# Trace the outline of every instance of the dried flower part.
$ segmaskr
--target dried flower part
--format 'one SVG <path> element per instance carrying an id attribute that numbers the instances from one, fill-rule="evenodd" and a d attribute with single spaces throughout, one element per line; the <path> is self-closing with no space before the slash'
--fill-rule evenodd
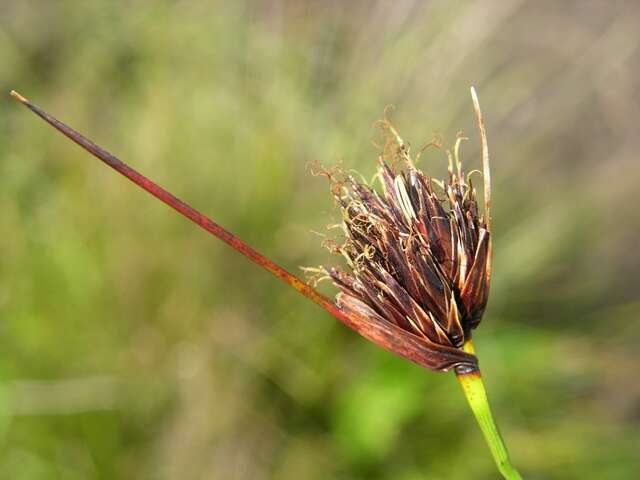
<path id="1" fill-rule="evenodd" d="M 436 349 L 459 350 L 481 320 L 488 298 L 490 267 L 490 231 L 484 217 L 479 214 L 476 192 L 457 155 L 463 137 L 459 136 L 453 152 L 449 152 L 449 176 L 444 182 L 432 179 L 416 167 L 408 148 L 388 121 L 381 123 L 386 142 L 380 157 L 377 176 L 382 186 L 381 193 L 351 176 L 332 171 L 324 171 L 331 181 L 333 193 L 342 213 L 345 241 L 332 250 L 346 259 L 350 272 L 335 268 L 325 269 L 341 292 L 337 297 L 337 306 L 346 311 L 367 312 L 370 321 L 391 323 L 423 340 Z"/>

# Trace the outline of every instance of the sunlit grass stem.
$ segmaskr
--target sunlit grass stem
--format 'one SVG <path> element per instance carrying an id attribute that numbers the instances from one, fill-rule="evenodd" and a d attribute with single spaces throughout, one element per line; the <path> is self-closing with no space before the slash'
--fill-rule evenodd
<path id="1" fill-rule="evenodd" d="M 466 398 L 486 441 L 498 468 L 506 480 L 521 480 L 522 478 L 511 462 L 508 453 L 506 446 L 501 436 L 493 417 L 480 371 L 464 374 L 457 374 L 457 378 L 462 388 Z M 466 352 L 475 354 L 472 340 L 468 340 L 463 347 Z"/>

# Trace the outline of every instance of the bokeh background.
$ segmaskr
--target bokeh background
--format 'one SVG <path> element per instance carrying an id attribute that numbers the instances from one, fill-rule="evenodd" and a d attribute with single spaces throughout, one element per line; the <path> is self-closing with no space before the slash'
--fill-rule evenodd
<path id="1" fill-rule="evenodd" d="M 388 103 L 397 106 L 392 120 L 406 139 L 418 146 L 438 132 L 450 146 L 461 129 L 471 138 L 462 149 L 467 165 L 479 165 L 479 144 L 468 87 L 476 85 L 486 117 L 494 176 L 495 276 L 488 312 L 475 338 L 493 408 L 515 461 L 527 479 L 632 479 L 640 473 L 639 289 L 640 79 L 640 5 L 636 2 L 608 1 L 380 2 L 19 1 L 0 2 L 0 322 L 0 479 L 41 479 L 495 479 L 497 472 L 454 376 L 423 371 L 357 337 L 324 312 L 89 157 L 5 95 L 13 87 L 94 139 L 288 268 L 340 262 L 320 247 L 318 232 L 337 219 L 325 180 L 310 175 L 308 162 L 342 163 L 370 177 L 375 169 L 374 124 Z M 446 164 L 444 151 L 429 151 L 420 162 L 424 169 L 441 176 Z"/>

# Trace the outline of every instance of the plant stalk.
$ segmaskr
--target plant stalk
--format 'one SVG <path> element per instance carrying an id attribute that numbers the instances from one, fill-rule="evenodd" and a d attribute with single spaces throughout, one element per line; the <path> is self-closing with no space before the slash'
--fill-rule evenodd
<path id="1" fill-rule="evenodd" d="M 498 469 L 505 479 L 510 480 L 522 480 L 522 478 L 511 462 L 507 449 L 492 415 L 483 381 L 479 370 L 471 373 L 456 373 L 456 376 L 462 388 L 466 398 L 481 430 L 494 459 Z M 468 353 L 475 354 L 475 352 L 472 341 L 468 340 L 462 348 Z"/>

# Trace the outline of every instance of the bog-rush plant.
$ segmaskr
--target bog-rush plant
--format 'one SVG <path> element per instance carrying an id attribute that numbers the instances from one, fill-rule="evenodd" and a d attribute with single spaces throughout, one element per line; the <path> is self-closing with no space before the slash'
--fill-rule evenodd
<path id="1" fill-rule="evenodd" d="M 386 119 L 381 122 L 385 143 L 380 157 L 377 175 L 383 185 L 381 193 L 348 175 L 326 170 L 321 171 L 331 180 L 332 191 L 341 211 L 345 242 L 333 245 L 333 251 L 346 259 L 349 271 L 331 267 L 322 269 L 340 290 L 334 302 L 248 245 L 216 223 L 14 91 L 10 94 L 67 137 L 142 188 L 289 285 L 359 334 L 381 347 L 421 366 L 436 371 L 454 371 L 500 471 L 506 479 L 521 479 L 511 463 L 505 446 L 492 416 L 471 337 L 480 322 L 487 303 L 491 274 L 492 241 L 491 236 L 491 188 L 489 158 L 484 122 L 475 90 L 470 88 L 480 133 L 484 187 L 484 212 L 480 213 L 475 190 L 459 159 L 460 135 L 449 157 L 449 175 L 445 181 L 433 180 L 416 167 L 408 146 Z"/>

